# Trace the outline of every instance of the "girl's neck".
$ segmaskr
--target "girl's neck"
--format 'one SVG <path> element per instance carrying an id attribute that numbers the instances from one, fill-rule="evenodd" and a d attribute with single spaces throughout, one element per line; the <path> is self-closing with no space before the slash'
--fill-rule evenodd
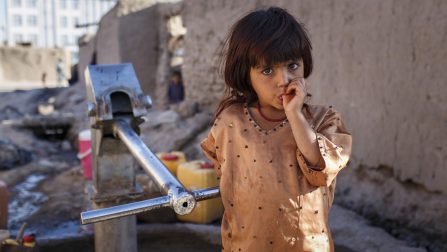
<path id="1" fill-rule="evenodd" d="M 260 103 L 258 103 L 256 108 L 260 116 L 266 121 L 275 123 L 284 121 L 286 118 L 284 111 L 273 110 L 272 112 L 271 107 L 267 106 L 262 107 Z M 270 112 L 268 109 L 265 108 L 270 108 Z"/>
<path id="2" fill-rule="evenodd" d="M 272 121 L 274 122 L 264 119 L 263 116 L 259 113 L 258 106 L 258 102 L 254 103 L 249 106 L 249 111 L 251 115 L 256 122 L 261 128 L 265 130 L 269 130 L 274 128 L 284 120 L 278 121 L 280 122 Z M 266 106 L 262 107 L 264 106 L 260 105 L 261 111 L 264 115 L 265 116 L 270 119 L 280 119 L 284 118 L 285 120 L 285 113 L 283 110 L 279 110 Z"/>

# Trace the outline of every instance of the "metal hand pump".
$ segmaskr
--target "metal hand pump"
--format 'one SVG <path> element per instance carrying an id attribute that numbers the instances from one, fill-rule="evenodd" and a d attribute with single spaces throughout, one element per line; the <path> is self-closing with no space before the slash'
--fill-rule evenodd
<path id="1" fill-rule="evenodd" d="M 190 213 L 198 201 L 219 197 L 219 188 L 213 188 L 198 190 L 190 192 L 175 178 L 158 158 L 144 143 L 138 135 L 140 124 L 144 121 L 141 117 L 145 115 L 152 104 L 150 97 L 144 95 L 141 89 L 133 68 L 131 64 L 119 64 L 115 65 L 90 65 L 86 70 L 86 90 L 88 101 L 88 115 L 90 119 L 92 139 L 93 194 L 90 196 L 93 202 L 94 210 L 81 213 L 81 224 L 95 223 L 95 251 L 100 252 L 137 251 L 135 214 L 163 207 L 171 207 L 177 214 L 182 215 Z M 135 160 L 139 163 L 160 189 L 165 196 L 133 203 L 135 197 L 142 194 L 137 190 L 135 178 L 136 165 Z"/>
<path id="2" fill-rule="evenodd" d="M 181 215 L 188 214 L 194 209 L 196 201 L 219 197 L 219 188 L 213 188 L 193 191 L 192 194 L 184 188 L 179 181 L 175 178 L 158 158 L 144 143 L 131 127 L 128 121 L 124 119 L 118 119 L 114 121 L 114 133 L 127 147 L 132 154 L 143 168 L 153 179 L 159 187 L 167 196 L 117 206 L 108 208 L 90 211 L 81 213 L 81 220 L 82 224 L 86 224 L 125 216 L 139 213 L 163 207 L 172 207 L 177 214 Z"/>

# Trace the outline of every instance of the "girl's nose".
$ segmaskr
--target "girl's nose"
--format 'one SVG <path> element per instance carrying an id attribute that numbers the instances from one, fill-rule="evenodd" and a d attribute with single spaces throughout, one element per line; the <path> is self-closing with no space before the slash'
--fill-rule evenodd
<path id="1" fill-rule="evenodd" d="M 277 71 L 278 74 L 277 79 L 277 83 L 278 87 L 287 87 L 287 86 L 292 79 L 293 75 L 292 77 L 291 74 L 290 74 L 287 67 L 281 67 L 280 71 Z"/>

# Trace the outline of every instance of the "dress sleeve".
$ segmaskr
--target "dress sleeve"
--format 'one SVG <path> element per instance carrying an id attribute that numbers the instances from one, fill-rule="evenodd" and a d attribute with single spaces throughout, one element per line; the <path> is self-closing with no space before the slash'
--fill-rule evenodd
<path id="1" fill-rule="evenodd" d="M 200 144 L 202 150 L 209 160 L 213 162 L 214 166 L 214 167 L 218 167 L 219 164 L 217 159 L 216 148 L 215 139 L 212 130 L 211 129 L 208 135 Z M 221 173 L 220 169 L 215 169 L 217 174 L 218 179 L 219 178 L 221 177 Z"/>
<path id="2" fill-rule="evenodd" d="M 317 167 L 308 165 L 304 157 L 301 152 L 297 149 L 297 160 L 302 171 L 309 183 L 315 186 L 330 186 L 333 181 L 340 170 L 344 168 L 349 160 L 351 154 L 352 144 L 352 136 L 347 132 L 344 124 L 340 117 L 339 113 L 331 109 L 325 115 L 321 124 L 316 127 L 316 135 L 317 141 L 321 155 L 321 159 Z"/>

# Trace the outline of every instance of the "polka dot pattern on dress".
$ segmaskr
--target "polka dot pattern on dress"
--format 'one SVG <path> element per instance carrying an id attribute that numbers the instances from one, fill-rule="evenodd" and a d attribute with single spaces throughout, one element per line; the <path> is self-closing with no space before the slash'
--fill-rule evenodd
<path id="1" fill-rule="evenodd" d="M 280 122 L 271 130 L 263 130 L 250 114 L 252 110 L 239 104 L 230 108 L 230 113 L 223 111 L 222 120 L 215 123 L 216 127 L 212 128 L 210 141 L 204 142 L 208 156 L 212 158 L 213 152 L 218 152 L 219 162 L 216 166 L 216 171 L 222 175 L 220 183 L 221 188 L 226 188 L 222 192 L 225 209 L 224 221 L 228 221 L 228 229 L 222 228 L 222 241 L 228 251 L 247 251 L 247 244 L 255 244 L 256 249 L 251 251 L 261 251 L 266 248 L 275 251 L 285 251 L 283 245 L 301 246 L 300 241 L 304 239 L 317 247 L 325 244 L 329 233 L 324 218 L 328 206 L 326 202 L 332 199 L 332 195 L 324 190 L 312 190 L 316 187 L 310 179 L 318 178 L 323 181 L 322 172 L 315 168 L 307 165 L 305 158 L 297 148 L 291 133 L 290 122 L 286 121 Z M 324 129 L 334 130 L 339 124 L 335 117 L 333 121 L 324 122 L 320 117 L 315 119 L 310 116 L 316 115 L 320 116 L 321 112 L 317 111 L 308 117 L 309 125 L 320 131 L 316 135 L 318 147 L 327 164 L 332 164 L 333 154 L 342 155 L 350 148 L 349 143 L 343 142 L 330 143 L 332 136 L 324 133 Z M 305 217 L 306 221 L 311 220 L 319 225 L 311 225 L 311 231 L 303 230 L 302 234 L 290 234 L 286 241 L 281 235 L 272 235 L 279 227 L 288 229 L 292 227 L 301 227 L 301 221 L 299 225 L 295 221 L 290 219 L 297 214 Z M 347 150 L 340 150 L 338 145 L 345 145 Z M 326 198 L 313 202 L 314 197 Z M 341 167 L 345 164 L 335 163 L 335 167 Z M 232 233 L 231 239 L 227 234 Z M 245 238 L 242 242 L 240 237 Z M 304 191 L 306 195 L 300 194 Z"/>

